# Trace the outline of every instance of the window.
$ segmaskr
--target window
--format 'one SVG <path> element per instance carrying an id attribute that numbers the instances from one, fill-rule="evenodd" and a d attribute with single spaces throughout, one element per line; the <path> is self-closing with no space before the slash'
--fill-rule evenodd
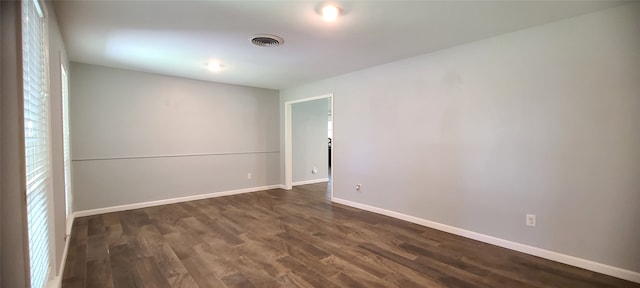
<path id="1" fill-rule="evenodd" d="M 61 80 L 62 94 L 63 134 L 64 156 L 64 171 L 65 197 L 66 217 L 68 218 L 71 213 L 72 198 L 71 197 L 71 167 L 70 144 L 69 121 L 69 104 L 68 75 L 64 66 L 61 64 Z"/>
<path id="2" fill-rule="evenodd" d="M 41 6 L 36 0 L 24 0 L 22 4 L 23 70 L 25 146 L 26 188 L 29 252 L 31 287 L 36 288 L 44 287 L 47 280 L 50 268 L 49 217 L 49 187 L 50 176 L 48 126 L 47 64 L 45 38 L 45 16 Z"/>

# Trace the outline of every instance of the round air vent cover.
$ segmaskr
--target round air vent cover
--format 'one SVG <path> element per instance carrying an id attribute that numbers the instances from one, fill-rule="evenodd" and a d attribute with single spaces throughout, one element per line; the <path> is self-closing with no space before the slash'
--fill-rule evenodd
<path id="1" fill-rule="evenodd" d="M 257 46 L 264 47 L 273 47 L 282 45 L 284 42 L 284 40 L 278 36 L 266 34 L 261 34 L 263 35 L 256 35 L 254 36 L 250 39 L 251 43 Z"/>

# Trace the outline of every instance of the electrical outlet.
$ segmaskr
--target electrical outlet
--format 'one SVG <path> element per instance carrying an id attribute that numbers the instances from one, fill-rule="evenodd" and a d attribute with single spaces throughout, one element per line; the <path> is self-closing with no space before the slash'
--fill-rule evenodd
<path id="1" fill-rule="evenodd" d="M 318 173 L 318 169 L 315 167 L 313 167 L 311 173 L 313 174 L 317 174 Z"/>
<path id="2" fill-rule="evenodd" d="M 357 189 L 355 190 L 359 190 L 357 191 L 361 190 L 362 186 L 361 184 L 357 184 L 355 188 Z"/>
<path id="3" fill-rule="evenodd" d="M 536 215 L 532 214 L 526 214 L 526 225 L 529 226 L 535 227 L 536 225 Z"/>
<path id="4" fill-rule="evenodd" d="M 252 173 L 248 173 L 247 175 L 247 179 L 250 180 L 252 179 Z"/>

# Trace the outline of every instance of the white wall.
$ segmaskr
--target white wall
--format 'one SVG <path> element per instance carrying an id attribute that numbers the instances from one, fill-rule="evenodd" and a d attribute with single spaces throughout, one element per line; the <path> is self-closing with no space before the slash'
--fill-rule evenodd
<path id="1" fill-rule="evenodd" d="M 328 124 L 329 98 L 325 98 L 304 102 L 296 103 L 292 104 L 292 165 L 292 178 L 294 183 L 315 180 L 326 179 L 328 176 Z M 319 173 L 313 174 L 311 170 L 315 167 Z"/>
<path id="2" fill-rule="evenodd" d="M 280 103 L 301 98 L 334 93 L 335 140 L 333 174 L 335 197 L 408 215 L 633 271 L 640 272 L 640 109 L 640 4 L 636 3 L 491 38 L 281 91 Z M 537 228 L 525 226 L 525 213 L 537 214 Z M 363 184 L 362 191 L 354 191 L 357 183 Z M 283 116 L 281 112 L 281 139 L 283 139 Z"/>
<path id="3" fill-rule="evenodd" d="M 76 63 L 71 63 L 70 119 L 72 135 L 72 156 L 74 167 L 74 210 L 78 211 L 247 188 L 279 184 L 278 91 L 185 79 Z M 247 173 L 252 173 L 252 179 L 247 179 Z"/>
<path id="4" fill-rule="evenodd" d="M 21 9 L 20 1 L 0 1 L 0 69 L 1 73 L 0 84 L 0 215 L 0 287 L 26 287 L 28 283 L 28 268 L 26 216 L 25 198 L 23 192 L 26 188 L 24 166 L 24 144 L 22 94 L 22 72 L 20 35 Z"/>
<path id="5" fill-rule="evenodd" d="M 54 270 L 61 274 L 62 258 L 65 245 L 65 235 L 67 231 L 66 223 L 66 201 L 64 175 L 64 157 L 63 134 L 62 95 L 61 64 L 68 68 L 69 64 L 61 34 L 58 26 L 57 19 L 52 2 L 46 2 L 48 11 L 49 49 L 49 69 L 50 107 L 51 157 L 52 173 L 53 209 L 54 257 Z"/>

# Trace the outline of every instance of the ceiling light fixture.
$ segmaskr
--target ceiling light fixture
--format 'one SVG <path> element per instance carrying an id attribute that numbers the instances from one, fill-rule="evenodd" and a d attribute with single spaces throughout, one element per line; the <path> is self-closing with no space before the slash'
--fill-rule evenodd
<path id="1" fill-rule="evenodd" d="M 324 19 L 324 21 L 331 22 L 336 21 L 336 20 L 342 11 L 342 9 L 338 6 L 334 4 L 327 4 L 323 5 L 321 10 L 322 14 L 322 19 Z"/>
<path id="2" fill-rule="evenodd" d="M 209 70 L 209 71 L 214 72 L 219 72 L 225 67 L 220 62 L 213 60 L 208 62 L 207 66 Z"/>
<path id="3" fill-rule="evenodd" d="M 328 22 L 332 22 L 336 20 L 339 15 L 341 11 L 341 9 L 336 6 L 332 4 L 328 4 L 321 8 L 323 19 Z"/>
<path id="4" fill-rule="evenodd" d="M 335 22 L 339 16 L 341 17 L 349 13 L 351 9 L 349 4 L 340 0 L 327 0 L 314 5 L 314 11 L 326 22 Z"/>

